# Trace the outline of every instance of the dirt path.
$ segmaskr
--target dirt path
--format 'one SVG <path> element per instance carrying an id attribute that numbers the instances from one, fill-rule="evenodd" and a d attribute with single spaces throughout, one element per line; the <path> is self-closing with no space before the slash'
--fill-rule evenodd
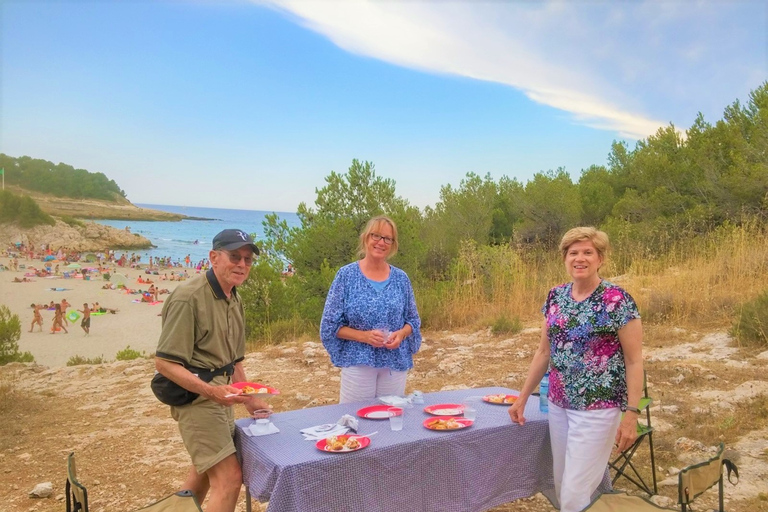
<path id="1" fill-rule="evenodd" d="M 154 399 L 148 386 L 153 370 L 153 361 L 142 359 L 91 366 L 55 368 L 17 364 L 0 367 L 0 501 L 3 512 L 58 511 L 64 510 L 65 458 L 70 451 L 76 452 L 80 477 L 88 489 L 92 512 L 132 511 L 176 490 L 184 476 L 189 461 L 168 409 Z M 680 331 L 671 340 L 667 333 L 649 331 L 646 337 L 646 357 L 652 396 L 657 400 L 653 412 L 659 481 L 669 479 L 670 468 L 684 466 L 684 458 L 703 458 L 709 448 L 724 440 L 741 469 L 742 481 L 738 487 L 726 485 L 729 512 L 768 510 L 768 440 L 768 388 L 763 381 L 768 360 L 740 350 L 730 350 L 727 336 L 715 333 L 710 335 Z M 471 334 L 429 333 L 416 360 L 416 370 L 409 378 L 408 388 L 428 392 L 442 389 L 498 385 L 520 388 L 538 338 L 538 329 L 530 329 L 510 339 L 497 339 L 484 332 Z M 284 393 L 271 399 L 277 411 L 335 403 L 338 395 L 338 371 L 331 366 L 320 343 L 298 342 L 251 352 L 245 362 L 248 376 L 281 389 Z M 552 511 L 552 507 L 540 496 L 497 508 L 493 511 Z M 54 483 L 53 497 L 34 500 L 27 495 L 40 482 Z M 699 508 L 713 506 L 716 493 L 705 494 Z M 671 499 L 677 487 L 663 486 L 659 493 Z M 693 440 L 689 445 L 679 440 L 683 437 Z M 238 510 L 245 510 L 242 494 Z"/>

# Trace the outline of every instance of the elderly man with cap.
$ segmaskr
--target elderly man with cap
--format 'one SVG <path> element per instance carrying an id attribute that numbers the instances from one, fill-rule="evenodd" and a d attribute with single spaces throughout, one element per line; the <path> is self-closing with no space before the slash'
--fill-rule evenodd
<path id="1" fill-rule="evenodd" d="M 243 404 L 249 413 L 268 408 L 267 404 L 254 396 L 242 396 L 233 383 L 247 381 L 242 364 L 245 351 L 245 338 L 243 308 L 236 288 L 247 279 L 252 263 L 259 251 L 251 236 L 241 230 L 227 229 L 216 235 L 209 255 L 211 267 L 207 272 L 178 286 L 165 303 L 162 312 L 162 329 L 156 353 L 156 371 L 182 388 L 198 396 L 188 404 L 170 407 L 172 416 L 177 422 L 184 444 L 192 459 L 192 465 L 182 488 L 191 490 L 201 504 L 210 490 L 207 512 L 231 512 L 235 509 L 242 482 L 241 470 L 235 454 L 233 404 Z M 207 375 L 216 375 L 208 383 L 194 372 L 205 373 L 200 369 L 212 369 Z"/>

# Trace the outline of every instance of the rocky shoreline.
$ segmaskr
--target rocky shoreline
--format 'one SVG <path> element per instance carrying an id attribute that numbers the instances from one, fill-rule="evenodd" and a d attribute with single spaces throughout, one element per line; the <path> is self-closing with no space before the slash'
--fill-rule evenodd
<path id="1" fill-rule="evenodd" d="M 56 224 L 52 226 L 48 225 L 37 226 L 33 228 L 22 228 L 15 224 L 0 224 L 0 247 L 6 247 L 20 243 L 28 246 L 33 245 L 38 248 L 43 244 L 55 251 L 61 248 L 78 252 L 96 252 L 111 249 L 145 249 L 153 247 L 152 242 L 143 236 L 119 229 L 91 222 L 84 222 L 80 225 L 70 225 L 56 218 Z"/>

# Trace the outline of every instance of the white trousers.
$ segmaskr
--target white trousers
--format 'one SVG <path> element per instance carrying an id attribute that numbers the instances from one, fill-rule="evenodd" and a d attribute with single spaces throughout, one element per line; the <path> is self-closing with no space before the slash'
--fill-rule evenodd
<path id="1" fill-rule="evenodd" d="M 386 368 L 373 368 L 368 366 L 360 365 L 361 366 L 345 367 L 341 369 L 340 403 L 344 403 L 367 400 L 382 396 L 392 395 L 403 396 L 405 391 L 407 371 L 397 371 Z"/>
<path id="2" fill-rule="evenodd" d="M 615 440 L 615 435 L 621 419 L 621 410 L 617 408 L 583 411 L 563 409 L 549 402 L 548 413 L 551 446 L 553 457 L 553 466 L 555 489 L 561 512 L 579 512 L 590 504 L 592 494 L 602 481 Z"/>

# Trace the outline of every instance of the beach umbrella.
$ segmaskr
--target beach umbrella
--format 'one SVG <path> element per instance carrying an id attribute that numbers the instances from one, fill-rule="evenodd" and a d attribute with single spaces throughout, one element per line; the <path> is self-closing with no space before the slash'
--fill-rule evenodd
<path id="1" fill-rule="evenodd" d="M 80 269 L 81 267 L 82 266 L 77 263 L 74 263 L 74 262 L 65 266 L 66 269 Z"/>
<path id="2" fill-rule="evenodd" d="M 128 281 L 128 278 L 124 274 L 116 273 L 111 276 L 110 281 L 116 285 L 121 285 L 125 286 Z"/>
<path id="3" fill-rule="evenodd" d="M 95 262 L 97 261 L 97 257 L 95 254 L 91 253 L 90 253 L 85 256 L 85 261 L 90 262 Z"/>

